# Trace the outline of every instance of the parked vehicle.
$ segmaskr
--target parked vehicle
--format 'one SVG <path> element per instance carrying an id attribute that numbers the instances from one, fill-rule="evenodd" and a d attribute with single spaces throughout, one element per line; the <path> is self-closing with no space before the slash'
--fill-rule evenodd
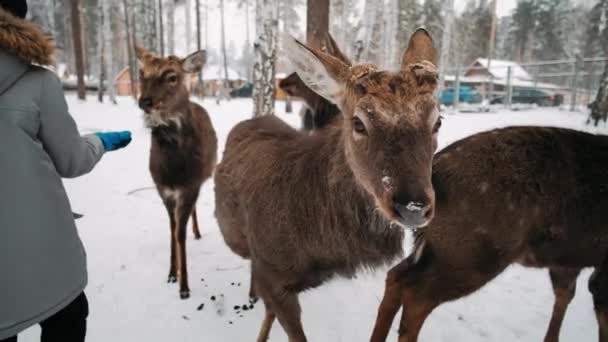
<path id="1" fill-rule="evenodd" d="M 551 94 L 546 91 L 538 89 L 514 89 L 512 94 L 512 98 L 511 103 L 526 104 L 535 104 L 539 106 L 557 106 L 563 103 L 563 96 L 559 95 L 559 96 Z M 503 104 L 507 102 L 507 96 L 506 94 L 492 99 L 490 103 L 493 104 Z"/>
<path id="2" fill-rule="evenodd" d="M 239 88 L 234 89 L 230 92 L 230 96 L 233 98 L 238 97 L 252 97 L 253 89 L 253 84 L 250 82 L 246 82 L 244 85 Z"/>
<path id="3" fill-rule="evenodd" d="M 482 96 L 475 88 L 467 86 L 461 86 L 459 89 L 459 103 L 482 103 Z M 440 100 L 440 104 L 449 106 L 454 104 L 455 92 L 455 88 L 445 88 L 442 92 Z"/>

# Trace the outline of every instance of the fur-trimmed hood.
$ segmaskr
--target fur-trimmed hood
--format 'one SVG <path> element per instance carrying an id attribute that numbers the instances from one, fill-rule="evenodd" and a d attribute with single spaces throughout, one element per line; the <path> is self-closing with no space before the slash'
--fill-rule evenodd
<path id="1" fill-rule="evenodd" d="M 41 65 L 49 65 L 53 63 L 54 44 L 51 37 L 47 35 L 35 24 L 25 20 L 16 17 L 1 8 L 0 9 L 0 50 L 4 50 L 15 56 L 22 61 L 30 64 L 33 63 Z"/>

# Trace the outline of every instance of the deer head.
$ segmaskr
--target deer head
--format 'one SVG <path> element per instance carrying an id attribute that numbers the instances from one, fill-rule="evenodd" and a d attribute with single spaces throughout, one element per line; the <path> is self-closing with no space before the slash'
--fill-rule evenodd
<path id="1" fill-rule="evenodd" d="M 286 40 L 286 49 L 292 63 L 303 82 L 312 90 L 338 106 L 343 114 L 342 133 L 345 157 L 356 180 L 362 188 L 374 198 L 377 206 L 388 219 L 405 227 L 421 227 L 426 225 L 434 214 L 434 193 L 431 182 L 431 170 L 433 154 L 437 147 L 437 135 L 441 122 L 434 93 L 437 85 L 438 73 L 436 67 L 437 54 L 432 39 L 426 30 L 420 28 L 412 35 L 408 47 L 403 55 L 401 69 L 396 72 L 381 71 L 371 64 L 351 65 L 326 53 L 311 49 L 291 37 Z"/>
<path id="2" fill-rule="evenodd" d="M 188 74 L 200 71 L 205 63 L 207 54 L 204 50 L 195 52 L 182 59 L 175 56 L 171 56 L 164 58 L 159 57 L 140 47 L 135 47 L 140 69 L 140 91 L 139 106 L 145 113 L 145 119 L 148 126 L 153 127 L 164 125 L 168 125 L 169 122 L 179 120 L 189 106 L 189 93 L 186 85 L 189 80 Z"/>

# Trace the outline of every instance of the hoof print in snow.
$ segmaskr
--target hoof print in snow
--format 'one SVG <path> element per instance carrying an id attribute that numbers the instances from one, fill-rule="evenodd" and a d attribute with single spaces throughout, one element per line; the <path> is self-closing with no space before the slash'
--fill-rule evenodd
<path id="1" fill-rule="evenodd" d="M 197 311 L 202 311 L 204 307 L 204 305 L 206 304 L 202 303 L 197 307 Z"/>

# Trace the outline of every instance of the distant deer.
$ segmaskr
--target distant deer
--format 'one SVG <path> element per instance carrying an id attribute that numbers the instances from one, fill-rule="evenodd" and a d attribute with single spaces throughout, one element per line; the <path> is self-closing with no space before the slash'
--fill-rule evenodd
<path id="1" fill-rule="evenodd" d="M 334 120 L 339 115 L 340 111 L 338 107 L 313 91 L 304 83 L 297 73 L 294 72 L 279 82 L 279 87 L 290 96 L 302 99 L 305 105 L 301 109 L 301 116 L 304 117 L 308 116 L 312 117 L 312 123 L 311 127 L 305 127 L 305 129 L 316 130 L 321 129 Z M 350 60 L 342 53 L 337 44 L 331 35 L 328 32 L 323 39 L 318 44 L 327 48 L 326 53 L 340 60 L 346 64 L 351 65 Z"/>
<path id="2" fill-rule="evenodd" d="M 594 300 L 601 342 L 608 342 L 608 188 L 608 136 L 599 136 L 558 128 L 511 127 L 478 134 L 455 143 L 438 153 L 433 164 L 432 180 L 436 195 L 434 220 L 425 228 L 417 231 L 415 246 L 411 256 L 389 271 L 371 342 L 385 341 L 395 315 L 400 307 L 404 309 L 399 330 L 399 342 L 415 342 L 426 317 L 440 304 L 473 293 L 499 274 L 513 262 L 527 266 L 548 268 L 555 296 L 552 318 L 545 338 L 546 342 L 558 341 L 560 328 L 568 305 L 575 294 L 576 278 L 583 267 L 596 267 L 588 286 Z"/>
<path id="3" fill-rule="evenodd" d="M 307 135 L 296 131 L 274 116 L 256 118 L 237 124 L 229 134 L 223 160 L 218 166 L 215 176 L 216 216 L 226 244 L 237 254 L 252 261 L 252 284 L 256 294 L 262 298 L 266 307 L 266 314 L 257 341 L 266 341 L 276 316 L 292 342 L 306 340 L 300 317 L 299 292 L 319 286 L 335 276 L 352 277 L 358 270 L 386 265 L 402 255 L 403 227 L 423 227 L 433 217 L 434 195 L 431 183 L 431 167 L 438 129 L 441 123 L 433 93 L 437 85 L 436 52 L 429 34 L 422 29 L 415 32 L 404 55 L 401 70 L 396 72 L 377 71 L 373 65 L 365 64 L 351 66 L 325 53 L 313 50 L 292 39 L 286 39 L 286 48 L 299 75 L 309 87 L 338 105 L 343 114 L 339 124 L 327 126 L 323 134 Z"/>
<path id="4" fill-rule="evenodd" d="M 137 56 L 140 66 L 141 95 L 139 99 L 139 107 L 145 111 L 144 119 L 146 124 L 151 130 L 152 141 L 149 166 L 152 177 L 170 218 L 171 238 L 171 256 L 168 282 L 173 283 L 177 281 L 179 275 L 180 297 L 184 299 L 189 298 L 190 290 L 188 284 L 186 253 L 186 230 L 188 219 L 192 216 L 194 234 L 196 239 L 201 238 L 197 220 L 196 205 L 201 184 L 212 175 L 216 162 L 217 138 L 208 114 L 201 106 L 190 101 L 186 84 L 190 79 L 189 74 L 200 71 L 206 60 L 205 51 L 198 51 L 183 59 L 173 56 L 161 59 L 142 48 L 137 48 Z"/>

